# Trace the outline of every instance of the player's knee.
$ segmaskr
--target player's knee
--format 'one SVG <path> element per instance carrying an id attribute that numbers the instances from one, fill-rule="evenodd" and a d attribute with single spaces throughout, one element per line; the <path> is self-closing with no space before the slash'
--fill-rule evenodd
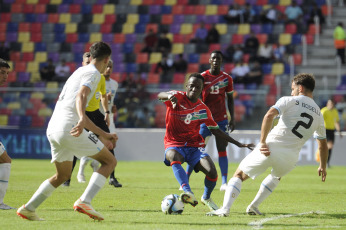
<path id="1" fill-rule="evenodd" d="M 214 179 L 218 178 L 218 174 L 216 169 L 213 169 L 209 171 L 207 175 L 209 178 Z"/>
<path id="2" fill-rule="evenodd" d="M 115 169 L 114 168 L 116 167 L 117 163 L 117 159 L 114 157 L 113 157 L 111 162 L 110 163 L 111 168 Z"/>

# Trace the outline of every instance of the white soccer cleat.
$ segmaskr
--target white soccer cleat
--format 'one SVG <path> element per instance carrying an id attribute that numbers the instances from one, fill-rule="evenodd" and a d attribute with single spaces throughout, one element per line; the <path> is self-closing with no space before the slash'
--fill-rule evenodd
<path id="1" fill-rule="evenodd" d="M 15 209 L 17 208 L 14 208 L 3 203 L 0 204 L 0 209 L 2 210 L 6 210 Z"/>
<path id="2" fill-rule="evenodd" d="M 183 189 L 181 185 L 179 188 L 180 191 L 183 191 Z"/>
<path id="3" fill-rule="evenodd" d="M 254 206 L 249 205 L 246 210 L 246 213 L 249 215 L 263 215 L 259 210 L 257 207 L 252 207 Z"/>
<path id="4" fill-rule="evenodd" d="M 184 203 L 188 203 L 192 205 L 194 208 L 198 203 L 198 202 L 193 193 L 191 192 L 185 192 L 180 195 L 180 200 Z"/>
<path id="5" fill-rule="evenodd" d="M 25 205 L 21 206 L 16 212 L 18 216 L 24 219 L 30 220 L 33 221 L 44 221 L 44 219 L 40 218 L 36 215 L 35 211 L 31 211 L 25 208 Z"/>
<path id="6" fill-rule="evenodd" d="M 201 200 L 202 204 L 207 205 L 211 212 L 212 211 L 219 209 L 217 205 L 213 202 L 212 198 L 206 199 L 203 198 L 203 196 L 202 194 Z"/>
<path id="7" fill-rule="evenodd" d="M 84 174 L 78 174 L 77 177 L 78 182 L 81 183 L 85 183 L 86 182 Z"/>
<path id="8" fill-rule="evenodd" d="M 226 191 L 227 187 L 227 183 L 223 184 L 220 186 L 220 191 Z"/>
<path id="9" fill-rule="evenodd" d="M 206 216 L 214 216 L 225 217 L 229 216 L 229 210 L 225 210 L 227 209 L 219 208 L 221 209 L 217 209 L 217 210 L 206 213 Z"/>
<path id="10" fill-rule="evenodd" d="M 95 160 L 92 160 L 91 164 L 90 165 L 95 173 L 96 172 L 97 172 L 100 167 L 99 164 L 99 162 Z"/>
<path id="11" fill-rule="evenodd" d="M 78 199 L 74 204 L 73 209 L 74 207 L 74 210 L 87 215 L 91 218 L 95 220 L 100 220 L 98 221 L 104 220 L 104 218 L 101 214 L 94 210 L 91 204 L 86 203 Z"/>

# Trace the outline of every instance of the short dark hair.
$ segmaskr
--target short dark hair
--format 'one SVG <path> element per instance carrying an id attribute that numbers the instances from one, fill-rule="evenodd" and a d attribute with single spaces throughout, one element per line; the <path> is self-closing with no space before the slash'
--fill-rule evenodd
<path id="1" fill-rule="evenodd" d="M 90 48 L 90 53 L 92 58 L 94 59 L 101 60 L 110 56 L 112 52 L 110 47 L 107 43 L 100 41 L 102 42 L 97 42 L 93 44 L 92 45 Z"/>
<path id="2" fill-rule="evenodd" d="M 215 50 L 213 51 L 212 51 L 210 55 L 214 54 L 212 53 L 219 54 L 222 56 L 223 59 L 223 53 L 219 50 Z"/>
<path id="3" fill-rule="evenodd" d="M 304 73 L 300 73 L 295 76 L 292 81 L 293 82 L 297 85 L 301 85 L 312 92 L 314 92 L 313 91 L 315 87 L 315 79 L 313 75 L 314 74 Z"/>
<path id="4" fill-rule="evenodd" d="M 3 59 L 0 58 L 0 68 L 4 67 L 10 69 L 10 65 Z"/>
<path id="5" fill-rule="evenodd" d="M 188 79 L 192 78 L 193 77 L 198 78 L 196 79 L 201 79 L 204 84 L 204 82 L 205 80 L 203 76 L 199 73 L 193 73 L 189 75 Z"/>

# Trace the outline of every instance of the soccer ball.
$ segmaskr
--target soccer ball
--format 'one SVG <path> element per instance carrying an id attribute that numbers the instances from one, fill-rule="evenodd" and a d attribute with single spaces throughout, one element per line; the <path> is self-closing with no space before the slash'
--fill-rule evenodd
<path id="1" fill-rule="evenodd" d="M 161 208 L 164 214 L 180 214 L 183 212 L 184 208 L 184 204 L 183 202 L 179 200 L 179 196 L 176 194 L 172 194 L 165 196 L 161 203 Z"/>

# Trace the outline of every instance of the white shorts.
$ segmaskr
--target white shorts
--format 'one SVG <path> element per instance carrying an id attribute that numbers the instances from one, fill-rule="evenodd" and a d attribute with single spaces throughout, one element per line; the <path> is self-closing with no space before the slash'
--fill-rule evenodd
<path id="1" fill-rule="evenodd" d="M 76 137 L 72 136 L 69 132 L 58 132 L 47 135 L 49 141 L 51 146 L 51 150 L 52 158 L 51 163 L 56 162 L 73 161 L 74 156 L 80 158 L 84 156 L 92 156 L 97 154 L 103 149 L 104 145 L 96 136 L 93 132 L 88 132 L 84 130 L 80 136 Z"/>
<path id="2" fill-rule="evenodd" d="M 272 167 L 271 174 L 274 177 L 282 177 L 294 169 L 298 160 L 299 153 L 297 154 L 293 153 L 289 149 L 281 147 L 277 144 L 268 144 L 269 148 L 271 152 L 271 155 L 267 157 L 261 153 L 258 147 L 257 147 L 248 155 L 243 159 L 238 168 L 243 171 L 247 175 L 254 180 L 258 176 L 264 172 L 270 167 Z"/>
<path id="3" fill-rule="evenodd" d="M 0 143 L 0 156 L 6 151 L 5 147 L 2 143 L 1 141 Z"/>

